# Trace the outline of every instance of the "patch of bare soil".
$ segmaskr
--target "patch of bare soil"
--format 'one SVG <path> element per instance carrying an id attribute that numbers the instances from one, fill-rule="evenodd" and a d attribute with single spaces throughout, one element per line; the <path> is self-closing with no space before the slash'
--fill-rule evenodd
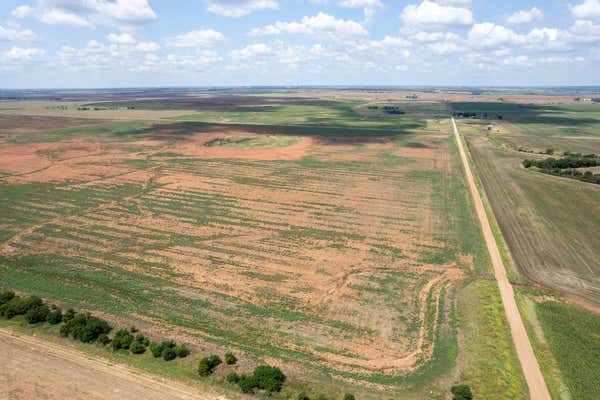
<path id="1" fill-rule="evenodd" d="M 230 135 L 240 136 L 249 135 L 255 135 L 255 132 L 231 129 L 225 133 L 219 132 L 210 132 L 195 135 L 188 140 L 184 141 L 173 146 L 170 150 L 183 155 L 213 159 L 236 159 L 259 160 L 294 160 L 306 157 L 313 142 L 311 138 L 303 137 L 296 143 L 291 146 L 248 149 L 236 148 L 210 147 L 204 145 L 211 140 Z"/>
<path id="2" fill-rule="evenodd" d="M 186 387 L 179 383 L 168 381 L 124 365 L 114 364 L 102 359 L 89 357 L 70 347 L 61 346 L 32 337 L 17 336 L 2 328 L 0 332 L 0 351 L 3 355 L 0 373 L 0 398 L 10 400 L 60 400 L 64 399 L 123 400 L 136 400 L 140 399 L 155 400 L 225 400 L 223 396 L 201 392 L 198 388 Z"/>

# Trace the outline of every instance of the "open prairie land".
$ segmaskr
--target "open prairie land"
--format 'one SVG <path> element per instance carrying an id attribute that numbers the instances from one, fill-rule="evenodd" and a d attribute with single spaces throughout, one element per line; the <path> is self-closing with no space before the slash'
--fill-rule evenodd
<path id="1" fill-rule="evenodd" d="M 462 119 L 459 123 L 468 143 L 474 163 L 510 254 L 509 261 L 513 261 L 520 276 L 512 276 L 513 280 L 522 285 L 519 290 L 518 301 L 549 387 L 554 398 L 575 399 L 594 398 L 599 388 L 590 383 L 600 381 L 598 360 L 600 311 L 600 243 L 597 232 L 600 225 L 600 187 L 595 184 L 545 174 L 523 168 L 523 159 L 543 159 L 551 156 L 543 153 L 552 152 L 557 159 L 567 152 L 589 154 L 600 154 L 600 105 L 542 105 L 458 103 L 452 105 L 453 110 L 460 112 L 475 112 L 479 116 L 474 119 Z M 488 113 L 487 118 L 481 118 L 482 113 Z M 582 368 L 591 374 L 581 373 Z M 562 302 L 565 298 L 571 305 Z"/>
<path id="2" fill-rule="evenodd" d="M 389 101 L 328 100 L 307 98 L 228 95 L 194 101 L 144 100 L 113 103 L 70 102 L 63 104 L 9 104 L 28 114 L 38 106 L 50 129 L 42 130 L 26 118 L 17 129 L 6 132 L 0 145 L 0 280 L 3 285 L 104 315 L 109 319 L 136 324 L 152 334 L 166 333 L 192 346 L 198 354 L 232 349 L 240 355 L 242 369 L 263 361 L 282 366 L 291 378 L 287 391 L 320 389 L 333 394 L 345 388 L 371 398 L 389 396 L 441 398 L 455 380 L 466 381 L 484 398 L 527 398 L 525 388 L 496 288 L 486 282 L 491 274 L 453 143 L 443 102 L 392 103 L 406 112 L 399 116 L 380 111 Z M 153 115 L 142 122 L 136 117 L 147 108 Z M 119 121 L 131 111 L 132 120 Z"/>

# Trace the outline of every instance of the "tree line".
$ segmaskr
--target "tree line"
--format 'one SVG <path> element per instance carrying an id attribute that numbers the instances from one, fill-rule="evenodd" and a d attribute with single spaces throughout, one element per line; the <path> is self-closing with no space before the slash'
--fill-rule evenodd
<path id="1" fill-rule="evenodd" d="M 166 361 L 170 361 L 178 357 L 183 358 L 190 354 L 190 350 L 184 345 L 178 345 L 171 339 L 160 343 L 151 341 L 133 326 L 128 329 L 119 329 L 112 337 L 108 336 L 113 329 L 107 321 L 89 313 L 79 313 L 71 308 L 64 312 L 54 304 L 48 305 L 38 296 L 19 297 L 11 290 L 2 290 L 0 294 L 0 318 L 11 319 L 20 315 L 30 324 L 48 323 L 52 325 L 61 325 L 59 331 L 61 336 L 86 343 L 97 343 L 103 346 L 108 346 L 115 351 L 121 350 L 137 354 L 143 354 L 149 346 L 154 357 L 161 357 Z"/>
<path id="2" fill-rule="evenodd" d="M 588 154 L 584 155 L 568 153 L 565 157 L 556 159 L 552 157 L 541 160 L 537 160 L 527 159 L 523 161 L 524 168 L 534 168 L 540 172 L 553 175 L 571 178 L 590 183 L 600 184 L 600 174 L 595 174 L 591 171 L 581 171 L 576 169 L 581 168 L 588 168 L 600 166 L 600 157 L 594 154 Z"/>
<path id="3" fill-rule="evenodd" d="M 113 328 L 107 321 L 89 313 L 78 313 L 71 307 L 63 313 L 61 309 L 53 304 L 47 304 L 38 296 L 20 297 L 10 290 L 1 290 L 0 295 L 0 318 L 11 319 L 17 316 L 22 316 L 30 325 L 46 323 L 53 325 L 60 325 L 59 332 L 61 336 L 68 337 L 86 343 L 96 343 L 102 346 L 109 347 L 114 351 L 125 351 L 134 354 L 144 354 L 148 347 L 154 358 L 162 358 L 166 361 L 187 357 L 191 351 L 184 345 L 178 345 L 172 340 L 157 342 L 152 341 L 133 326 L 127 329 L 119 329 L 110 337 Z M 269 365 L 259 365 L 250 373 L 244 373 L 230 372 L 226 377 L 227 382 L 238 386 L 241 391 L 246 394 L 263 393 L 268 396 L 281 391 L 287 378 L 280 368 Z M 198 375 L 203 378 L 211 376 L 224 361 L 218 356 L 213 354 L 200 359 L 197 370 Z M 472 400 L 472 395 L 468 386 L 460 385 L 452 388 L 453 400 Z M 231 352 L 226 352 L 224 356 L 225 365 L 234 366 L 239 359 Z M 296 400 L 312 400 L 306 393 L 302 392 L 297 395 Z M 343 394 L 342 400 L 356 400 L 354 395 L 350 393 Z M 334 400 L 324 395 L 320 395 L 313 400 Z"/>

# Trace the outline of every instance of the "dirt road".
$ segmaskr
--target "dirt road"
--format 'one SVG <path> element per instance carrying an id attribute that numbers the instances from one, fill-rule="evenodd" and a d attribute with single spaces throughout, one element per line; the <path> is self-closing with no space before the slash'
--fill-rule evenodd
<path id="1" fill-rule="evenodd" d="M 459 151 L 466 173 L 467 179 L 474 202 L 477 214 L 480 221 L 500 291 L 501 297 L 519 359 L 529 388 L 530 398 L 534 400 L 552 400 L 533 350 L 515 301 L 513 289 L 508 280 L 505 268 L 488 220 L 483 203 L 477 188 L 454 118 L 452 118 L 453 128 Z"/>
<path id="2" fill-rule="evenodd" d="M 15 400 L 51 400 L 74 399 L 107 400 L 113 399 L 128 400 L 226 400 L 216 395 L 201 394 L 176 382 L 168 381 L 123 365 L 115 365 L 101 359 L 89 358 L 79 351 L 29 336 L 17 336 L 7 329 L 0 329 L 0 399 Z"/>

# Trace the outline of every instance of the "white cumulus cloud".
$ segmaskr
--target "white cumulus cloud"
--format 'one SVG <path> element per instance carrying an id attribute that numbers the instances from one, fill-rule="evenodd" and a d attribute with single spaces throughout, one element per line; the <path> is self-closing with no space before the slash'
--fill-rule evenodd
<path id="1" fill-rule="evenodd" d="M 445 6 L 428 0 L 424 0 L 423 2 L 417 5 L 413 4 L 406 6 L 403 11 L 401 17 L 405 24 L 412 26 L 421 26 L 448 27 L 469 26 L 473 24 L 473 14 L 468 8 L 451 6 Z"/>
<path id="2" fill-rule="evenodd" d="M 181 34 L 167 40 L 167 44 L 171 47 L 211 47 L 220 42 L 225 42 L 225 36 L 221 33 L 212 29 L 205 29 L 203 30 L 196 30 Z"/>
<path id="3" fill-rule="evenodd" d="M 574 17 L 578 19 L 600 21 L 600 0 L 584 0 L 583 2 L 577 5 L 571 7 L 571 12 Z"/>
<path id="4" fill-rule="evenodd" d="M 534 7 L 529 10 L 521 10 L 514 13 L 507 18 L 507 23 L 515 25 L 524 24 L 528 24 L 543 18 L 543 14 L 541 10 L 536 7 Z"/>
<path id="5" fill-rule="evenodd" d="M 277 10 L 279 7 L 277 0 L 207 0 L 206 3 L 207 7 L 206 8 L 209 12 L 227 17 L 242 17 L 258 10 Z"/>
<path id="6" fill-rule="evenodd" d="M 268 25 L 262 28 L 255 28 L 249 34 L 253 36 L 268 35 L 291 34 L 304 34 L 308 35 L 323 34 L 328 34 L 336 36 L 346 36 L 365 35 L 368 33 L 361 24 L 352 20 L 339 19 L 326 13 L 321 12 L 314 16 L 305 16 L 298 22 L 284 22 L 278 21 L 271 25 Z"/>

